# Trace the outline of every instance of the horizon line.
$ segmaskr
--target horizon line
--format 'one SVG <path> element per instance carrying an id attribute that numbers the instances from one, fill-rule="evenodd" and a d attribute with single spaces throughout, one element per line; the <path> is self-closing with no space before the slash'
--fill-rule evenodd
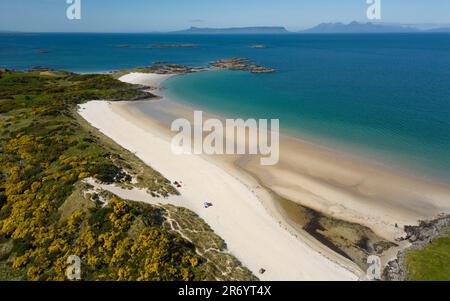
<path id="1" fill-rule="evenodd" d="M 293 34 L 312 34 L 305 31 L 307 31 L 323 24 L 336 24 L 351 25 L 352 23 L 356 23 L 364 25 L 373 24 L 377 25 L 396 26 L 418 30 L 417 32 L 430 33 L 435 29 L 450 28 L 450 23 L 400 23 L 390 22 L 368 21 L 351 21 L 347 23 L 340 21 L 330 21 L 328 22 L 324 21 L 312 26 L 309 26 L 305 28 L 296 30 L 289 30 L 286 26 L 280 25 L 265 25 L 243 26 L 211 27 L 205 26 L 206 27 L 191 26 L 180 29 L 165 31 L 164 30 L 158 31 L 92 31 L 27 31 L 4 29 L 0 29 L 0 34 L 11 34 L 48 33 L 67 33 L 82 34 L 86 33 L 99 34 L 103 33 L 106 34 L 175 34 L 198 35 L 206 35 L 209 33 L 181 33 L 179 32 L 187 31 L 191 29 L 214 30 L 244 29 L 255 28 L 277 28 L 284 29 L 286 33 L 215 33 L 222 35 L 229 35 L 236 34 L 245 35 L 260 34 L 265 35 L 272 34 L 276 35 Z M 362 32 L 335 32 L 338 33 L 346 34 L 357 33 L 364 33 Z M 421 29 L 420 26 L 434 26 L 427 29 Z M 379 32 L 366 32 L 370 34 Z M 398 32 L 402 34 L 407 32 Z M 418 33 L 416 32 L 410 32 L 413 33 Z"/>

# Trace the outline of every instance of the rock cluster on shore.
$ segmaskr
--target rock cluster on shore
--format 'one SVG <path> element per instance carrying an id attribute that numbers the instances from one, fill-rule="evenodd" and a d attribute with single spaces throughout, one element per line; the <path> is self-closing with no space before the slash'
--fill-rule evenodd
<path id="1" fill-rule="evenodd" d="M 250 59 L 246 58 L 229 58 L 216 61 L 210 62 L 208 66 L 198 67 L 189 66 L 177 64 L 173 64 L 165 62 L 155 62 L 152 66 L 148 67 L 138 68 L 131 70 L 123 70 L 114 72 L 117 74 L 122 74 L 126 71 L 133 72 L 154 73 L 159 74 L 175 74 L 180 75 L 192 73 L 197 72 L 215 70 L 235 70 L 244 71 L 252 73 L 271 73 L 276 71 L 275 69 L 261 66 L 252 63 Z"/>
<path id="2" fill-rule="evenodd" d="M 180 75 L 192 73 L 201 71 L 205 71 L 209 70 L 208 67 L 194 67 L 176 64 L 172 64 L 161 62 L 156 62 L 152 67 L 146 68 L 146 72 L 154 73 L 159 74 L 180 74 Z"/>
<path id="3" fill-rule="evenodd" d="M 275 69 L 265 67 L 254 64 L 252 64 L 250 59 L 244 58 L 229 58 L 216 61 L 210 62 L 208 67 L 194 67 L 175 64 L 157 63 L 152 67 L 150 67 L 152 72 L 162 74 L 184 74 L 202 71 L 215 70 L 236 70 L 249 72 L 254 73 L 268 73 L 275 72 Z"/>
<path id="4" fill-rule="evenodd" d="M 428 244 L 432 242 L 436 238 L 446 235 L 450 232 L 450 215 L 444 215 L 432 221 L 421 221 L 418 226 L 405 226 L 406 237 L 402 238 L 403 241 L 407 240 L 412 244 L 409 248 L 399 251 L 396 259 L 389 262 L 383 272 L 383 279 L 390 281 L 406 281 L 408 277 L 405 264 L 406 257 L 409 252 L 424 248 Z"/>
<path id="5" fill-rule="evenodd" d="M 212 62 L 210 64 L 213 68 L 227 70 L 236 70 L 245 71 L 253 73 L 269 73 L 277 71 L 272 68 L 265 67 L 254 64 L 252 64 L 250 59 L 244 58 L 230 58 L 228 59 L 224 59 Z"/>

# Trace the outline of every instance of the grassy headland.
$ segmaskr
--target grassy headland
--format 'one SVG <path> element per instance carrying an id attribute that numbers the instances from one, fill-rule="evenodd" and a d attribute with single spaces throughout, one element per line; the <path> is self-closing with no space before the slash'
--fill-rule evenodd
<path id="1" fill-rule="evenodd" d="M 406 259 L 406 267 L 408 276 L 408 280 L 417 281 L 450 281 L 450 236 L 438 238 L 422 249 L 413 251 L 407 254 Z"/>
<path id="2" fill-rule="evenodd" d="M 91 196 L 86 196 L 83 179 L 94 178 L 104 183 L 117 183 L 124 186 L 145 188 L 154 196 L 166 196 L 178 193 L 170 182 L 132 155 L 85 124 L 74 114 L 77 104 L 94 99 L 114 100 L 121 99 L 135 99 L 151 96 L 130 85 L 118 81 L 107 75 L 80 75 L 62 72 L 7 72 L 0 75 L 0 280 L 66 280 L 67 258 L 71 255 L 78 255 L 82 261 L 83 280 L 196 280 L 233 279 L 232 272 L 237 271 L 235 279 L 255 279 L 247 269 L 241 267 L 239 262 L 226 252 L 224 244 L 218 244 L 219 238 L 208 228 L 202 227 L 204 237 L 211 237 L 211 246 L 196 246 L 199 240 L 187 238 L 166 225 L 169 219 L 179 220 L 181 225 L 188 214 L 190 222 L 186 227 L 205 224 L 202 220 L 190 212 L 179 212 L 172 208 L 165 208 L 126 201 L 111 195 L 106 205 L 95 201 Z M 217 247 L 219 259 L 213 265 L 200 250 Z M 178 213 L 175 218 L 169 214 L 171 210 Z M 229 269 L 230 273 L 221 274 Z"/>

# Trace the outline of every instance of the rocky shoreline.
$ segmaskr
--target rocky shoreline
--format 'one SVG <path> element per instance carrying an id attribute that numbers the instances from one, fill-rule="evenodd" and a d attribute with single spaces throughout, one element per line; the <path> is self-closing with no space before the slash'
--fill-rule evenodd
<path id="1" fill-rule="evenodd" d="M 383 272 L 383 280 L 390 281 L 404 281 L 408 280 L 408 275 L 406 269 L 406 257 L 410 252 L 422 249 L 432 242 L 434 239 L 450 234 L 450 215 L 443 215 L 434 220 L 428 221 L 420 221 L 419 226 L 405 226 L 406 237 L 400 239 L 399 241 L 408 241 L 411 245 L 411 246 L 398 252 L 396 259 L 389 262 Z"/>
<path id="2" fill-rule="evenodd" d="M 210 63 L 211 66 L 217 69 L 226 70 L 233 70 L 246 71 L 252 73 L 271 73 L 276 71 L 276 69 L 265 67 L 258 65 L 252 63 L 250 59 L 244 58 L 232 58 L 228 59 L 224 59 L 216 61 Z"/>
<path id="3" fill-rule="evenodd" d="M 181 75 L 203 71 L 220 70 L 224 70 L 243 71 L 253 73 L 271 73 L 276 72 L 276 69 L 254 64 L 249 58 L 228 58 L 210 62 L 207 66 L 196 67 L 159 61 L 148 67 L 142 67 L 124 70 L 119 70 L 111 72 L 115 77 L 131 72 L 155 73 L 158 74 L 174 74 Z M 42 72 L 49 71 L 56 71 L 51 68 L 40 66 L 34 66 L 28 70 L 31 71 Z M 5 73 L 12 70 L 5 68 L 0 68 L 0 73 Z M 126 45 L 122 45 L 124 48 Z"/>
<path id="4" fill-rule="evenodd" d="M 123 75 L 130 72 L 155 73 L 158 74 L 174 74 L 181 75 L 204 71 L 221 70 L 225 70 L 242 71 L 261 74 L 262 73 L 271 73 L 276 72 L 276 69 L 262 66 L 255 64 L 249 58 L 228 58 L 210 62 L 207 66 L 196 67 L 159 61 L 148 67 L 136 68 L 129 70 L 120 70 L 113 72 L 113 75 Z"/>

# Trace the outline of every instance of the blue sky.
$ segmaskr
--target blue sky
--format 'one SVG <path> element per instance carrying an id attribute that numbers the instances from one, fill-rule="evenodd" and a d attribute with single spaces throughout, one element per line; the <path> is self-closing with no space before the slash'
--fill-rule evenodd
<path id="1" fill-rule="evenodd" d="M 291 30 L 298 30 L 313 26 L 319 23 L 339 21 L 343 22 L 358 21 L 366 21 L 367 0 L 125 0 L 82 0 L 82 20 L 71 21 L 66 18 L 66 0 L 0 0 L 0 30 L 36 31 L 115 32 L 140 32 L 163 31 L 182 29 L 192 26 L 203 27 L 230 27 L 267 25 L 274 26 L 284 26 Z M 450 24 L 450 0 L 381 0 L 382 6 L 382 21 L 390 23 L 415 24 L 429 23 L 438 24 Z"/>

